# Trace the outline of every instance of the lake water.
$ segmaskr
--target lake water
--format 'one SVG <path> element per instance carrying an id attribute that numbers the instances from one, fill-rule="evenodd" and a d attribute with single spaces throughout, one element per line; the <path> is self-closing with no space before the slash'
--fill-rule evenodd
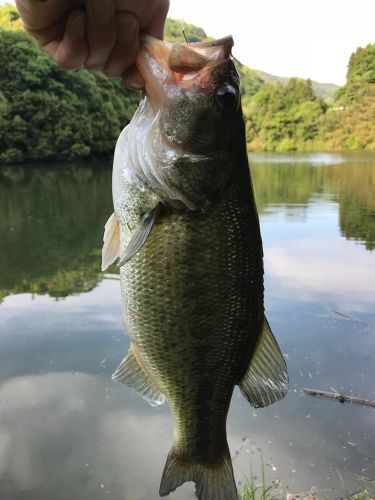
<path id="1" fill-rule="evenodd" d="M 105 274 L 99 273 L 102 229 L 111 211 L 110 166 L 54 165 L 0 168 L 0 500 L 152 500 L 157 499 L 161 474 L 172 440 L 172 423 L 167 405 L 155 409 L 126 387 L 113 383 L 110 376 L 130 344 L 122 328 L 118 274 L 115 267 Z M 375 409 L 302 395 L 301 388 L 335 390 L 375 400 L 375 155 L 308 154 L 302 155 L 253 155 L 250 159 L 261 222 L 265 255 L 266 312 L 283 352 L 287 356 L 291 389 L 284 400 L 265 409 L 252 409 L 236 390 L 226 426 L 240 492 L 251 473 L 259 479 L 263 459 L 267 483 L 278 482 L 278 496 L 285 497 L 285 491 L 308 492 L 314 487 L 320 497 L 337 498 L 343 495 L 338 470 L 350 492 L 375 489 Z M 172 498 L 183 500 L 194 499 L 192 483 L 178 489 Z"/>

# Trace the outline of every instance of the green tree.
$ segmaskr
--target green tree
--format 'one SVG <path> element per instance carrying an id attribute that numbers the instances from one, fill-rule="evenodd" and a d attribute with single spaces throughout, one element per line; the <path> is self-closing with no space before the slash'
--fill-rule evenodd
<path id="1" fill-rule="evenodd" d="M 0 27 L 7 30 L 16 29 L 22 29 L 22 22 L 18 13 L 14 6 L 14 5 L 7 3 L 0 7 Z"/>
<path id="2" fill-rule="evenodd" d="M 0 163 L 100 158 L 111 157 L 118 136 L 124 126 L 129 122 L 138 102 L 138 94 L 127 92 L 119 80 L 111 80 L 101 73 L 84 70 L 68 72 L 60 68 L 22 29 L 0 30 Z M 8 7 L 0 9 L 1 19 L 12 11 Z"/>
<path id="3" fill-rule="evenodd" d="M 303 148 L 304 144 L 314 141 L 318 136 L 321 117 L 326 109 L 326 104 L 314 94 L 310 80 L 305 81 L 300 79 L 291 78 L 286 85 L 267 83 L 261 86 L 258 92 L 253 95 L 244 111 L 250 147 L 257 149 L 289 151 Z"/>
<path id="4" fill-rule="evenodd" d="M 185 43 L 186 39 L 190 42 L 206 41 L 212 39 L 208 37 L 203 29 L 194 25 L 186 23 L 182 20 L 172 19 L 168 18 L 165 25 L 164 36 L 165 41 L 170 42 L 176 42 Z"/>
<path id="5" fill-rule="evenodd" d="M 322 135 L 324 142 L 329 149 L 349 149 L 354 150 L 363 149 L 375 151 L 375 44 L 370 44 L 363 48 L 359 48 L 351 56 L 349 61 L 346 84 L 337 92 L 335 102 L 322 125 Z"/>

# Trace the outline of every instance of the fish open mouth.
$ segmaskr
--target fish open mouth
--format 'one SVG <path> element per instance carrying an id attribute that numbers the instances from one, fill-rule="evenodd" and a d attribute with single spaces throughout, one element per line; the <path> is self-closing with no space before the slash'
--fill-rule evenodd
<path id="1" fill-rule="evenodd" d="M 141 38 L 141 50 L 145 50 L 157 60 L 169 66 L 169 68 L 176 71 L 181 70 L 193 70 L 202 69 L 207 63 L 227 59 L 231 56 L 231 50 L 234 44 L 232 36 L 228 36 L 223 38 L 211 41 L 187 43 L 172 43 L 164 42 L 144 34 Z"/>
<path id="2" fill-rule="evenodd" d="M 144 34 L 141 38 L 140 48 L 136 62 L 136 66 L 145 81 L 145 92 L 151 99 L 155 103 L 159 102 L 163 95 L 171 94 L 178 88 L 184 88 L 188 90 L 197 92 L 208 87 L 215 67 L 221 63 L 231 58 L 231 50 L 233 46 L 233 37 L 229 36 L 216 40 L 190 43 L 170 43 L 159 40 Z"/>

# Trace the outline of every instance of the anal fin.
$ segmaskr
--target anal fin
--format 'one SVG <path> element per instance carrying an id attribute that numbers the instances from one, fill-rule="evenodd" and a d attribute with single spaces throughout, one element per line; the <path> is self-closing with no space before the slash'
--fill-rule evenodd
<path id="1" fill-rule="evenodd" d="M 253 407 L 262 407 L 267 406 L 281 399 L 286 395 L 288 388 L 288 380 L 287 367 L 283 356 L 266 318 L 264 318 L 263 327 L 258 339 L 247 371 L 239 384 L 240 390 Z"/>
<path id="2" fill-rule="evenodd" d="M 136 349 L 132 343 L 128 352 L 117 368 L 112 376 L 112 380 L 123 383 L 131 387 L 152 405 L 157 406 L 163 404 L 165 400 L 165 396 L 160 391 L 152 381 L 149 376 L 141 365 L 137 358 Z"/>

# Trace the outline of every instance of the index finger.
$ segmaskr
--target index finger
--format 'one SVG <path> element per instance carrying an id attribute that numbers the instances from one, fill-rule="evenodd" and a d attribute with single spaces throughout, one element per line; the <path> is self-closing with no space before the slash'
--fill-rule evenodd
<path id="1" fill-rule="evenodd" d="M 169 0 L 160 0 L 160 8 L 155 11 L 155 14 L 148 25 L 143 31 L 148 34 L 162 40 L 164 35 L 164 30 L 165 22 L 169 9 L 170 4 Z"/>
<path id="2" fill-rule="evenodd" d="M 128 12 L 134 15 L 138 20 L 140 31 L 162 39 L 165 19 L 169 9 L 169 0 L 151 0 L 147 1 L 135 0 L 115 0 L 115 9 L 117 12 L 122 11 Z"/>

